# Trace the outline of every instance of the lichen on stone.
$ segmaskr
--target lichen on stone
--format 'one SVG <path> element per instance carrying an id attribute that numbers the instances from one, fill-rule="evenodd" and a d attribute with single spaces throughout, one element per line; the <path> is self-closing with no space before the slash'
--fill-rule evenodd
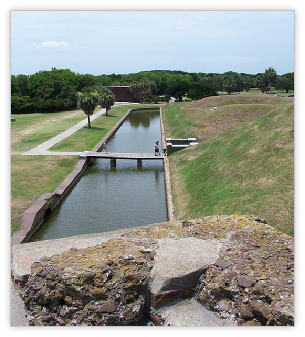
<path id="1" fill-rule="evenodd" d="M 33 264 L 27 283 L 20 294 L 28 311 L 28 317 L 31 325 L 123 325 L 136 324 L 145 313 L 149 316 L 149 302 L 153 302 L 150 292 L 151 271 L 154 265 L 154 258 L 159 248 L 159 242 L 164 239 L 177 240 L 191 237 L 202 240 L 215 239 L 221 243 L 218 260 L 203 270 L 195 287 L 195 298 L 205 306 L 217 312 L 222 317 L 236 320 L 239 325 L 294 325 L 294 290 L 293 286 L 294 274 L 294 242 L 292 238 L 267 225 L 265 220 L 249 215 L 244 216 L 236 214 L 225 216 L 210 216 L 202 218 L 151 225 L 129 230 L 119 238 L 109 240 L 96 246 L 83 249 L 74 248 L 62 253 L 41 259 Z M 176 298 L 176 295 L 170 292 L 171 297 Z M 161 298 L 167 295 L 162 293 Z"/>

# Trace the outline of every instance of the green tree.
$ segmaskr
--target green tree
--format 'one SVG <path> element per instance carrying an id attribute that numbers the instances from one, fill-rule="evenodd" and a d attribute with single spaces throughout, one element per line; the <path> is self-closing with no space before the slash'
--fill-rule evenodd
<path id="1" fill-rule="evenodd" d="M 136 82 L 130 83 L 129 88 L 129 90 L 134 96 L 137 101 L 144 99 L 151 98 L 153 90 L 156 89 L 156 84 L 154 81 L 150 81 L 145 78 L 139 82 Z"/>
<path id="2" fill-rule="evenodd" d="M 101 107 L 106 109 L 106 116 L 108 116 L 108 112 L 111 108 L 113 105 L 115 100 L 115 96 L 114 95 L 109 89 L 105 88 L 105 90 L 99 96 L 99 103 L 101 106 Z"/>
<path id="3" fill-rule="evenodd" d="M 167 80 L 168 86 L 168 93 L 179 100 L 180 101 L 182 101 L 182 97 L 186 94 L 189 89 L 191 82 L 191 76 L 187 75 L 179 74 L 168 75 L 168 82 Z"/>
<path id="4" fill-rule="evenodd" d="M 29 96 L 24 96 L 12 95 L 11 98 L 11 107 L 12 113 L 26 113 L 30 112 L 33 106 L 31 99 Z"/>
<path id="5" fill-rule="evenodd" d="M 84 92 L 88 91 L 87 92 L 91 91 L 93 87 L 97 84 L 97 81 L 94 75 L 88 74 L 84 74 L 86 75 L 78 75 L 78 91 Z"/>
<path id="6" fill-rule="evenodd" d="M 207 83 L 201 82 L 195 82 L 190 85 L 190 89 L 188 91 L 187 96 L 192 99 L 196 100 L 207 97 L 212 96 L 217 96 L 217 89 L 213 86 Z"/>
<path id="7" fill-rule="evenodd" d="M 98 99 L 99 97 L 97 92 L 88 92 L 90 93 L 84 92 L 77 92 L 76 97 L 77 95 L 77 99 L 78 107 L 80 107 L 88 117 L 88 128 L 91 128 L 90 117 L 92 115 L 93 115 L 95 109 L 98 104 Z"/>
<path id="8" fill-rule="evenodd" d="M 243 76 L 240 74 L 232 71 L 228 71 L 223 74 L 224 80 L 225 83 L 227 79 L 229 79 L 233 78 L 235 87 L 234 91 L 241 92 L 243 91 L 244 87 Z M 230 79 L 229 82 L 231 81 Z M 224 89 L 226 90 L 225 87 Z"/>
<path id="9" fill-rule="evenodd" d="M 247 91 L 248 93 L 252 85 L 252 82 L 250 76 L 246 76 L 246 75 L 242 77 L 243 81 L 243 89 Z"/>
<path id="10" fill-rule="evenodd" d="M 256 86 L 260 89 L 262 93 L 265 93 L 267 90 L 268 85 L 268 81 L 265 75 L 263 74 L 259 74 L 256 78 L 255 82 Z"/>
<path id="11" fill-rule="evenodd" d="M 271 95 L 271 90 L 272 84 L 274 84 L 277 78 L 277 74 L 274 68 L 270 67 L 269 68 L 265 70 L 265 77 L 268 82 L 269 86 L 270 93 Z"/>
<path id="12" fill-rule="evenodd" d="M 137 83 L 135 82 L 130 84 L 128 89 L 134 96 L 137 101 L 141 99 L 141 94 L 143 89 L 142 86 L 143 86 L 142 83 Z"/>
<path id="13" fill-rule="evenodd" d="M 225 91 L 230 95 L 231 93 L 236 91 L 236 83 L 234 77 L 229 77 L 225 79 L 224 82 L 223 86 Z"/>
<path id="14" fill-rule="evenodd" d="M 291 78 L 284 76 L 282 76 L 278 78 L 276 84 L 275 82 L 275 87 L 276 89 L 285 90 L 287 94 L 289 91 L 290 90 L 294 90 L 294 80 Z"/>

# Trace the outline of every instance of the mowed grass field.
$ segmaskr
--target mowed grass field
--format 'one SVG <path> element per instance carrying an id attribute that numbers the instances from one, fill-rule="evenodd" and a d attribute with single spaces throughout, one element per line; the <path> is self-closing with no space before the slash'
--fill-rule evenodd
<path id="1" fill-rule="evenodd" d="M 46 193 L 53 192 L 56 188 L 74 168 L 78 160 L 77 156 L 22 156 L 21 153 L 25 152 L 60 133 L 84 119 L 86 119 L 86 115 L 80 110 L 54 113 L 15 115 L 16 121 L 11 123 L 11 230 L 11 234 L 18 230 L 22 214 L 42 193 Z M 93 121 L 91 130 L 85 127 L 56 145 L 58 149 L 66 151 L 76 151 L 91 150 L 115 124 L 129 109 L 138 107 L 134 105 L 124 105 L 114 107 L 109 111 L 109 117 L 102 115 Z"/>
<path id="2" fill-rule="evenodd" d="M 189 103 L 168 105 L 163 109 L 164 121 L 167 137 L 195 137 L 199 140 L 200 144 L 194 147 L 179 151 L 169 156 L 176 216 L 181 219 L 186 218 L 193 218 L 216 214 L 252 214 L 266 219 L 269 224 L 285 233 L 293 235 L 294 231 L 294 136 L 293 132 L 294 120 L 294 104 L 292 98 L 283 98 L 260 94 L 239 94 L 241 95 L 212 97 Z M 219 108 L 213 111 L 209 110 L 213 106 Z"/>
<path id="3" fill-rule="evenodd" d="M 20 154 L 31 149 L 36 146 L 46 141 L 69 128 L 86 118 L 86 115 L 80 110 L 74 110 L 72 111 L 68 111 L 53 113 L 18 114 L 14 115 L 16 121 L 11 123 L 11 154 Z M 98 111 L 100 107 L 95 110 Z"/>

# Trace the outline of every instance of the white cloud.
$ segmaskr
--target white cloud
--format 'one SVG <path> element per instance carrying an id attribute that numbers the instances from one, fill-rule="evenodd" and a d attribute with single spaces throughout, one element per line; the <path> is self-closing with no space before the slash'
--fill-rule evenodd
<path id="1" fill-rule="evenodd" d="M 44 48 L 53 49 L 69 49 L 71 48 L 69 43 L 64 41 L 58 41 L 60 42 L 54 41 L 46 41 L 39 44 L 35 43 L 30 44 L 28 47 L 32 49 L 40 49 Z"/>
<path id="2" fill-rule="evenodd" d="M 40 45 L 44 48 L 69 48 L 70 46 L 68 42 L 60 41 L 61 42 L 51 41 L 48 41 L 44 42 Z"/>

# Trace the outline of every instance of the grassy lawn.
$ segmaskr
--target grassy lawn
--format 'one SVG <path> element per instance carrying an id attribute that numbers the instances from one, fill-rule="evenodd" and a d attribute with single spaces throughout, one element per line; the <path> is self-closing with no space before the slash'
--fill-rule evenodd
<path id="1" fill-rule="evenodd" d="M 11 230 L 11 234 L 18 230 L 22 214 L 42 193 L 53 192 L 56 188 L 74 168 L 78 160 L 78 157 L 66 156 L 21 156 L 20 154 L 55 136 L 80 121 L 87 117 L 80 109 L 73 111 L 66 111 L 61 113 L 14 115 L 16 121 L 11 123 Z M 138 107 L 134 105 L 129 106 L 120 106 L 110 109 L 110 117 L 101 116 L 93 121 L 91 130 L 86 127 L 76 132 L 76 136 L 72 136 L 57 145 L 68 151 L 72 151 L 76 148 L 81 151 L 85 149 L 91 150 L 114 125 L 123 114 L 131 107 Z M 141 105 L 140 107 L 147 107 L 147 105 Z"/>
<path id="2" fill-rule="evenodd" d="M 257 105 L 258 96 L 254 99 L 243 97 L 244 103 L 240 104 L 239 94 L 235 102 L 224 105 L 223 97 L 213 98 L 206 99 L 192 103 L 189 108 L 185 107 L 183 114 L 175 113 L 170 105 L 163 109 L 165 117 L 165 125 L 167 136 L 178 137 L 197 137 L 201 143 L 195 147 L 179 151 L 169 156 L 171 166 L 173 190 L 176 214 L 177 218 L 191 218 L 215 214 L 252 214 L 266 219 L 269 224 L 286 233 L 293 235 L 294 192 L 293 179 L 293 118 L 294 111 L 293 100 L 278 97 L 278 102 L 271 103 L 264 94 Z M 213 105 L 221 107 L 211 112 L 205 108 L 211 104 L 213 99 Z"/>
<path id="3" fill-rule="evenodd" d="M 25 152 L 42 143 L 71 127 L 80 121 L 86 118 L 86 115 L 80 110 L 72 110 L 74 111 L 69 111 L 54 113 L 43 113 L 23 114 L 14 115 L 16 121 L 11 123 L 11 152 L 16 154 Z M 101 108 L 97 108 L 96 111 L 100 109 Z"/>
<path id="4" fill-rule="evenodd" d="M 20 220 L 23 212 L 43 193 L 53 192 L 55 189 L 73 169 L 79 158 L 70 156 L 22 156 L 17 154 L 11 156 L 11 234 L 13 234 L 19 227 Z"/>

